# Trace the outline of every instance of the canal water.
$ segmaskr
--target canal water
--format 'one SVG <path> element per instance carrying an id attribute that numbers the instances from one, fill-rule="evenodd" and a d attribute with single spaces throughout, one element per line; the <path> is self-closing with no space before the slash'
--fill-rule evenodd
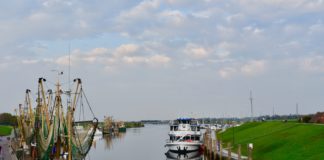
<path id="1" fill-rule="evenodd" d="M 120 133 L 114 136 L 110 136 L 96 137 L 97 140 L 94 143 L 86 159 L 87 160 L 169 160 L 173 159 L 196 160 L 204 160 L 203 155 L 197 152 L 192 153 L 184 155 L 180 155 L 169 153 L 167 153 L 167 148 L 164 147 L 166 140 L 168 137 L 169 125 L 147 125 L 142 128 L 131 128 L 127 129 L 126 133 Z"/>

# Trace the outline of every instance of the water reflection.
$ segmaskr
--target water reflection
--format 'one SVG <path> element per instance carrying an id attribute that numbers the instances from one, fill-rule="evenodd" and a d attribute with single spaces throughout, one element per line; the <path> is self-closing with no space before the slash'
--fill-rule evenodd
<path id="1" fill-rule="evenodd" d="M 95 136 L 94 139 L 92 146 L 95 150 L 97 148 L 96 145 L 97 147 L 97 142 L 102 141 L 106 142 L 103 144 L 105 144 L 104 146 L 105 150 L 109 150 L 113 149 L 113 143 L 114 145 L 115 141 L 118 141 L 124 138 L 125 137 L 125 133 L 121 132 L 116 132 L 112 134 L 107 134 L 100 136 Z"/>
<path id="2" fill-rule="evenodd" d="M 125 137 L 125 133 L 117 132 L 116 132 L 112 134 L 104 135 L 103 137 L 105 144 L 105 149 L 108 150 L 112 149 L 113 147 L 113 143 L 114 145 L 115 141 L 118 141 L 124 138 Z"/>
<path id="3" fill-rule="evenodd" d="M 173 159 L 182 160 L 203 160 L 203 156 L 201 152 L 198 151 L 185 153 L 177 153 L 169 151 L 166 153 L 165 154 L 167 158 L 167 160 L 175 160 Z"/>
<path id="4" fill-rule="evenodd" d="M 197 152 L 179 155 L 174 153 L 166 154 L 167 150 L 165 146 L 165 140 L 169 138 L 168 135 L 169 125 L 147 125 L 142 128 L 131 128 L 127 129 L 126 133 L 120 133 L 110 135 L 106 135 L 96 138 L 95 143 L 87 156 L 86 160 L 143 160 L 170 160 L 174 159 L 191 160 L 204 160 L 203 155 L 201 155 Z"/>

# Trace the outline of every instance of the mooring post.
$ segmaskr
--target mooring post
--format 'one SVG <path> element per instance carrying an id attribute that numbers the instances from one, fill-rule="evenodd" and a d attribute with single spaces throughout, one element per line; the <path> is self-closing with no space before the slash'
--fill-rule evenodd
<path id="1" fill-rule="evenodd" d="M 238 144 L 238 160 L 241 160 L 241 146 L 242 145 Z"/>
<path id="2" fill-rule="evenodd" d="M 231 143 L 229 142 L 227 146 L 228 150 L 228 160 L 231 160 Z"/>
<path id="3" fill-rule="evenodd" d="M 249 144 L 248 145 L 248 160 L 252 160 L 252 156 L 253 144 L 251 143 Z"/>
<path id="4" fill-rule="evenodd" d="M 219 141 L 219 150 L 220 160 L 222 160 L 222 152 L 223 146 L 222 148 L 222 143 L 223 142 Z"/>
<path id="5" fill-rule="evenodd" d="M 213 148 L 212 139 L 211 135 L 210 134 L 209 147 L 210 145 L 209 151 L 210 149 L 209 156 L 211 160 L 212 158 Z"/>
<path id="6" fill-rule="evenodd" d="M 206 155 L 207 151 L 207 135 L 208 134 L 204 133 L 204 138 L 203 136 L 204 142 L 203 141 L 204 146 L 204 152 Z"/>
<path id="7" fill-rule="evenodd" d="M 215 160 L 217 156 L 217 142 L 214 138 L 213 143 L 214 146 L 213 151 L 213 156 Z"/>

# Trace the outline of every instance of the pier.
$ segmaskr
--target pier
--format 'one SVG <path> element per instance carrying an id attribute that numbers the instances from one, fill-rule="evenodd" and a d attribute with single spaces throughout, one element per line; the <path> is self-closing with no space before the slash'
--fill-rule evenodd
<path id="1" fill-rule="evenodd" d="M 204 151 L 205 157 L 209 160 L 252 160 L 252 149 L 253 148 L 249 149 L 249 156 L 243 156 L 241 153 L 241 147 L 243 147 L 239 144 L 236 145 L 238 145 L 237 149 L 238 147 L 236 154 L 232 149 L 234 148 L 231 143 L 227 143 L 226 145 L 223 144 L 221 140 L 217 139 L 216 131 L 212 130 L 209 128 L 207 128 L 203 138 L 204 148 L 205 146 Z"/>

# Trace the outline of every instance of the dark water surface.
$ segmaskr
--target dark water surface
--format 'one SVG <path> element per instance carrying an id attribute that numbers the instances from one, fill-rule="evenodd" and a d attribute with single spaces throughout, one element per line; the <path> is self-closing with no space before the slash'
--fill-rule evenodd
<path id="1" fill-rule="evenodd" d="M 203 160 L 203 158 L 200 154 L 184 155 L 176 155 L 172 154 L 170 158 L 166 156 L 167 148 L 164 147 L 166 140 L 168 137 L 169 125 L 147 125 L 142 128 L 133 128 L 127 129 L 127 133 L 123 133 L 113 136 L 105 136 L 99 139 L 95 142 L 88 155 L 86 159 L 89 160 L 164 160 L 175 159 L 179 158 L 184 159 L 183 157 L 189 157 L 193 155 L 195 156 L 187 159 L 194 160 Z"/>

